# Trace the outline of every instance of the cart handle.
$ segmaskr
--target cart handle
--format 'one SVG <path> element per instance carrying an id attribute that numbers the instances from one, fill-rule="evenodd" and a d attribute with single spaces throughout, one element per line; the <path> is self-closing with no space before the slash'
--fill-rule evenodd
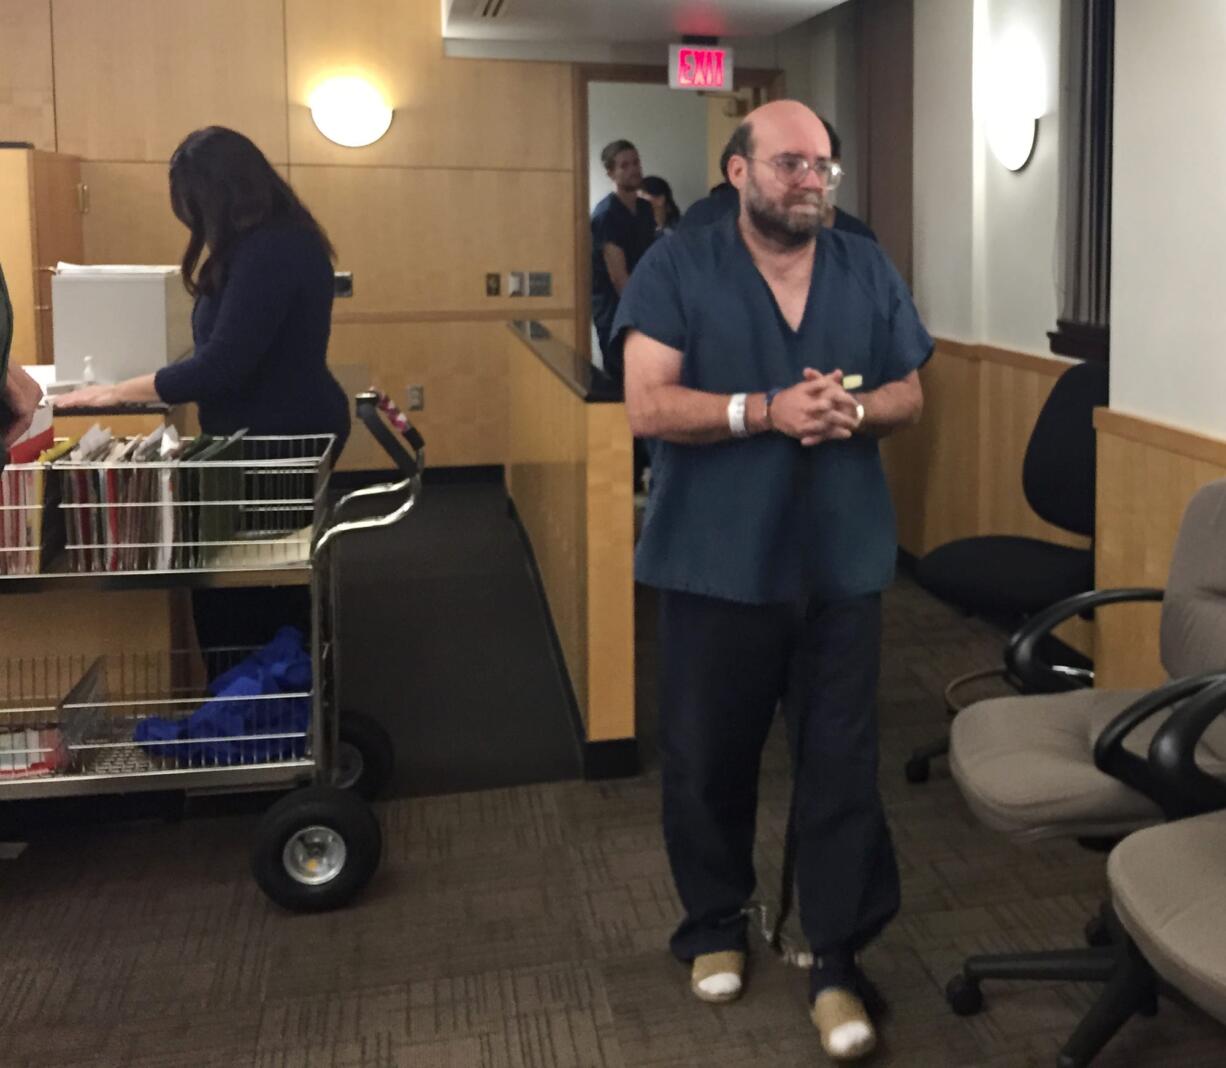
<path id="1" fill-rule="evenodd" d="M 420 495 L 422 472 L 424 465 L 424 439 L 411 423 L 388 397 L 371 389 L 355 396 L 355 406 L 357 415 L 407 476 L 403 480 L 359 489 L 342 498 L 332 510 L 335 517 L 355 498 L 381 496 L 408 490 L 407 498 L 390 513 L 376 517 L 334 523 L 320 535 L 313 549 L 313 555 L 321 554 L 329 544 L 338 538 L 354 532 L 377 529 L 396 524 L 414 507 Z M 412 452 L 406 449 L 384 423 L 383 415 L 403 434 Z"/>
<path id="2" fill-rule="evenodd" d="M 387 395 L 369 389 L 357 395 L 355 399 L 356 414 L 405 475 L 411 478 L 419 474 L 424 467 L 425 442 L 420 433 Z M 402 434 L 409 446 L 408 451 L 388 428 L 381 415 L 386 416 L 388 421 Z"/>

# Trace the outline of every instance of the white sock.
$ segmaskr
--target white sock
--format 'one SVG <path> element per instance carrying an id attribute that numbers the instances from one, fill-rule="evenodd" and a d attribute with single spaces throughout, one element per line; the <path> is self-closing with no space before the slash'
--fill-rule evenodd
<path id="1" fill-rule="evenodd" d="M 707 977 L 699 981 L 697 986 L 703 993 L 714 996 L 726 996 L 738 992 L 741 988 L 741 978 L 733 972 L 720 972 Z"/>
<path id="2" fill-rule="evenodd" d="M 844 1055 L 859 1048 L 872 1038 L 872 1032 L 869 1026 L 863 1021 L 850 1021 L 834 1028 L 829 1035 L 828 1041 L 831 1052 L 836 1055 Z"/>

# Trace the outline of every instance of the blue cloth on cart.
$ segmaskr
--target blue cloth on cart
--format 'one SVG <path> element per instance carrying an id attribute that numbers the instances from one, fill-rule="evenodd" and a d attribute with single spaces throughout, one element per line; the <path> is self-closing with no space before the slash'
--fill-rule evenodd
<path id="1" fill-rule="evenodd" d="M 208 692 L 213 698 L 184 719 L 171 720 L 153 717 L 138 722 L 134 737 L 152 756 L 177 760 L 179 764 L 196 767 L 259 763 L 300 757 L 304 751 L 312 708 L 309 696 L 277 698 L 266 695 L 310 692 L 312 665 L 300 631 L 292 627 L 282 627 L 272 641 L 209 683 Z M 268 735 L 293 735 L 279 738 L 255 737 Z"/>

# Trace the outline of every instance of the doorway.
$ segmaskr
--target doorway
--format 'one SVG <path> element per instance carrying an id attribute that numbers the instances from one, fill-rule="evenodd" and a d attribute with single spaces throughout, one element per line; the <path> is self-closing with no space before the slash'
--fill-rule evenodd
<path id="1" fill-rule="evenodd" d="M 666 178 L 681 212 L 722 180 L 718 160 L 732 131 L 753 107 L 784 95 L 784 82 L 781 70 L 737 70 L 734 92 L 712 93 L 670 90 L 667 83 L 667 69 L 661 66 L 578 65 L 574 72 L 575 214 L 575 337 L 577 350 L 599 364 L 599 351 L 591 318 L 592 258 L 590 220 L 593 209 L 612 189 L 599 155 L 607 143 L 624 137 L 638 148 L 645 174 Z"/>

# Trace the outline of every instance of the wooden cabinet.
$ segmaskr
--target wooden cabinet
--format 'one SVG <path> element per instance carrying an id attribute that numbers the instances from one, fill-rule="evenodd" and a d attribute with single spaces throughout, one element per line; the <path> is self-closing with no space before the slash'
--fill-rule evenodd
<path id="1" fill-rule="evenodd" d="M 87 192 L 81 181 L 81 162 L 77 157 L 27 148 L 0 148 L 0 262 L 4 269 L 14 309 L 13 359 L 19 363 L 52 363 L 54 358 L 51 309 L 51 270 L 58 261 L 81 262 L 84 258 L 82 216 L 87 206 Z"/>

